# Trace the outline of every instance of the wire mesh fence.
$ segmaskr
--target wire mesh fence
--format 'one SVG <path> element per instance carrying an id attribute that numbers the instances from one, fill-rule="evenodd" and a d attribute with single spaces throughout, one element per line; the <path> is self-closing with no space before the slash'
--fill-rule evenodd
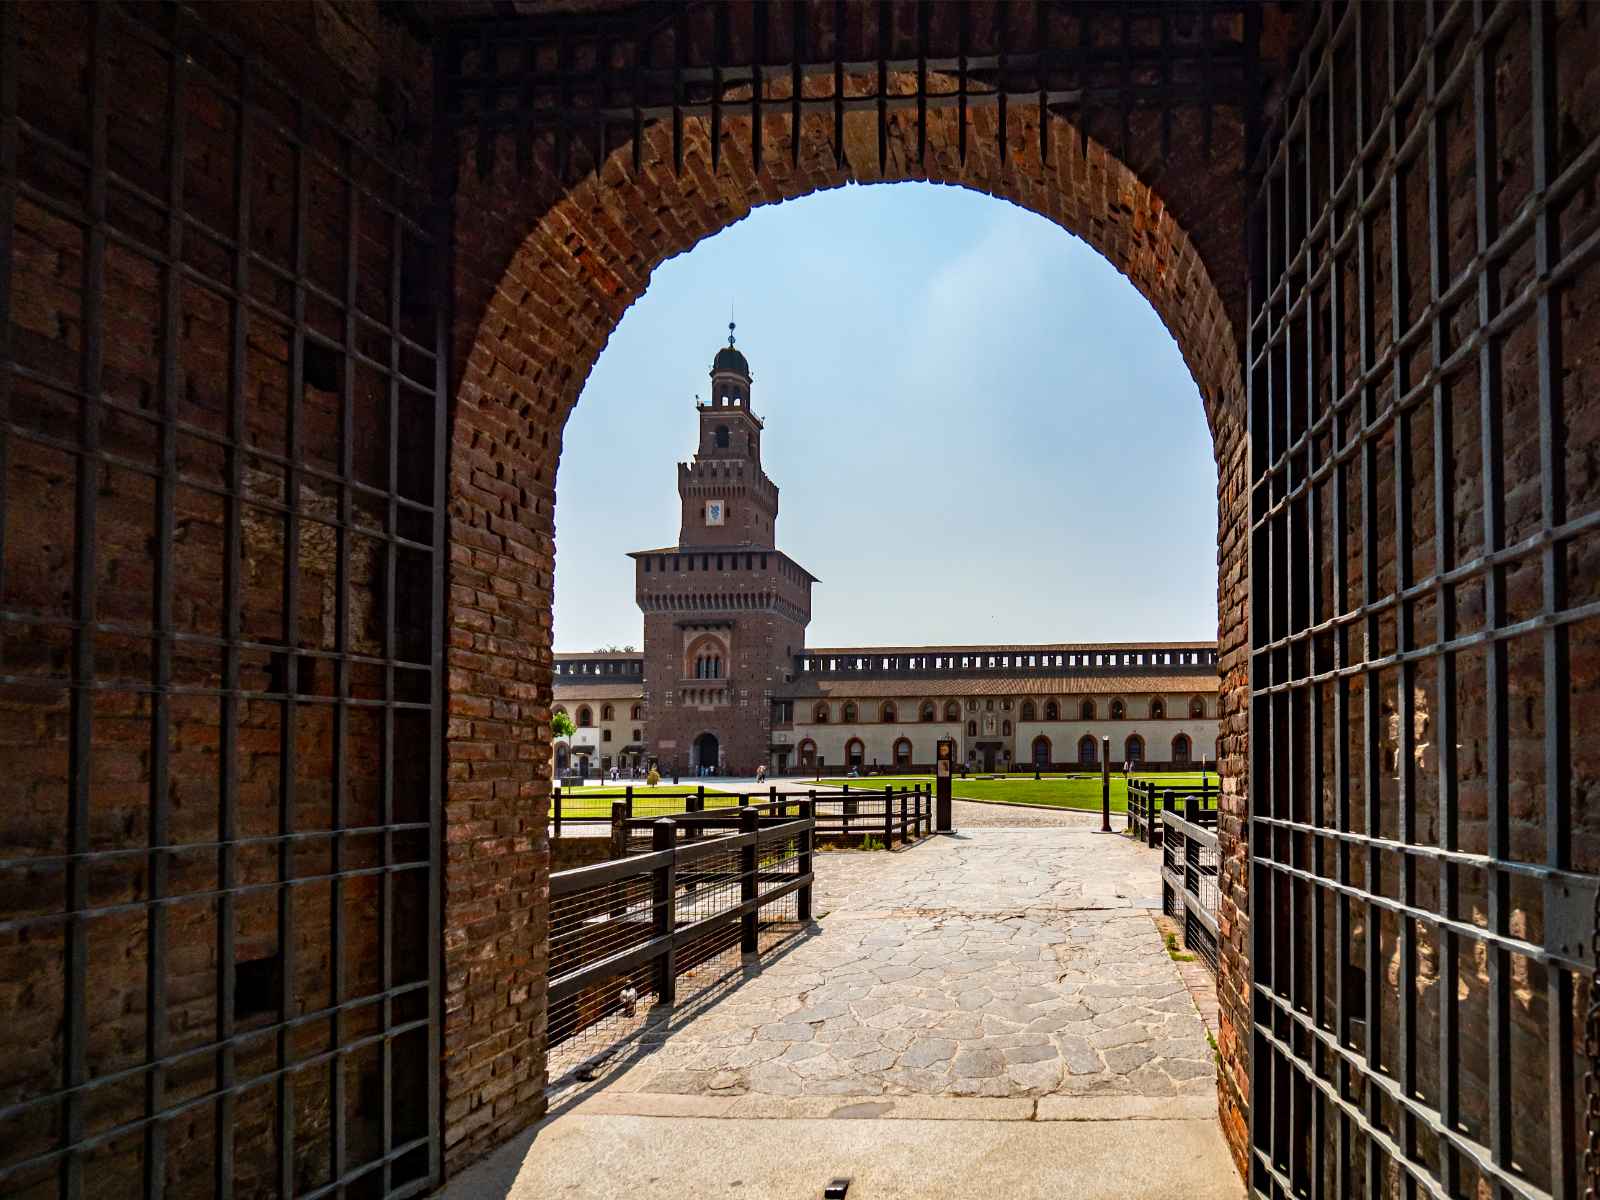
<path id="1" fill-rule="evenodd" d="M 1184 947 L 1199 954 L 1215 975 L 1219 966 L 1217 914 L 1220 902 L 1218 875 L 1220 862 L 1215 825 L 1215 809 L 1204 809 L 1193 797 L 1182 815 L 1167 808 L 1160 813 L 1162 862 L 1162 909 L 1182 928 Z M 1208 813 L 1211 819 L 1207 824 L 1201 822 Z"/>
<path id="2" fill-rule="evenodd" d="M 551 1076 L 590 1070 L 632 1039 L 646 1033 L 655 1015 L 681 998 L 694 999 L 724 983 L 749 956 L 759 956 L 799 933 L 810 923 L 814 818 L 809 802 L 794 801 L 792 817 L 762 813 L 748 806 L 735 816 L 735 824 L 703 828 L 692 822 L 682 831 L 672 817 L 648 823 L 651 846 L 643 852 L 551 875 L 549 1047 Z"/>

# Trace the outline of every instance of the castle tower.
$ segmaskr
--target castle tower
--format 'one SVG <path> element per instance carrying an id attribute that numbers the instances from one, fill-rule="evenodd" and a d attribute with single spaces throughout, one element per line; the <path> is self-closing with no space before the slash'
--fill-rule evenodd
<path id="1" fill-rule="evenodd" d="M 710 400 L 697 403 L 698 445 L 692 461 L 679 464 L 680 528 L 674 545 L 631 553 L 636 565 L 636 596 L 644 617 L 645 751 L 667 772 L 691 773 L 705 765 L 722 773 L 747 774 L 772 760 L 772 696 L 788 682 L 810 618 L 812 575 L 775 547 L 778 490 L 760 466 L 763 423 L 751 408 L 752 373 L 729 324 L 729 343 L 716 353 L 710 372 Z"/>

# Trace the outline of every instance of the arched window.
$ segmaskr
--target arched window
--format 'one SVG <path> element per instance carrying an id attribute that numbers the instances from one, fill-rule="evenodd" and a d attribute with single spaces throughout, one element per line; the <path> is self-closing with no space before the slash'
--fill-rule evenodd
<path id="1" fill-rule="evenodd" d="M 576 726 L 580 728 L 586 728 L 592 726 L 592 710 L 587 706 L 580 706 L 576 715 Z"/>
<path id="2" fill-rule="evenodd" d="M 1047 721 L 1055 721 L 1059 720 L 1060 711 L 1058 703 L 1052 699 L 1046 702 L 1044 710 L 1044 719 Z"/>
<path id="3" fill-rule="evenodd" d="M 958 702 L 952 700 L 946 703 L 944 711 L 944 716 L 946 720 L 959 720 L 960 714 L 960 707 Z"/>
<path id="4" fill-rule="evenodd" d="M 1138 764 L 1144 762 L 1144 742 L 1141 736 L 1137 734 L 1132 734 L 1125 739 L 1124 758 L 1129 763 Z"/>
<path id="5" fill-rule="evenodd" d="M 886 702 L 881 705 L 880 712 L 880 721 L 887 723 L 894 723 L 897 719 L 897 707 L 891 702 Z"/>
<path id="6" fill-rule="evenodd" d="M 922 702 L 919 711 L 919 719 L 924 722 L 932 722 L 936 716 L 936 707 L 931 700 Z"/>
<path id="7" fill-rule="evenodd" d="M 1112 701 L 1110 707 L 1110 719 L 1114 721 L 1120 721 L 1124 719 L 1126 711 L 1124 702 L 1119 699 Z"/>
<path id="8" fill-rule="evenodd" d="M 821 724 L 828 723 L 830 715 L 829 706 L 825 703 L 819 703 L 814 710 L 813 719 L 815 723 Z"/>
<path id="9" fill-rule="evenodd" d="M 1190 701 L 1189 708 L 1189 717 L 1197 719 L 1205 717 L 1205 700 L 1201 697 L 1195 697 Z"/>
<path id="10" fill-rule="evenodd" d="M 853 702 L 847 702 L 843 705 L 842 716 L 843 723 L 853 723 L 857 721 L 857 705 Z"/>
<path id="11" fill-rule="evenodd" d="M 639 728 L 632 729 L 631 740 L 634 743 L 639 743 L 642 739 L 642 732 Z"/>
<path id="12" fill-rule="evenodd" d="M 1035 704 L 1030 700 L 1023 702 L 1021 710 L 1021 721 L 1030 722 L 1036 720 L 1036 711 Z"/>
<path id="13" fill-rule="evenodd" d="M 1189 764 L 1191 756 L 1191 743 L 1189 737 L 1184 734 L 1179 734 L 1172 739 L 1171 754 L 1171 761 L 1175 764 Z"/>
<path id="14" fill-rule="evenodd" d="M 1083 700 L 1080 706 L 1080 720 L 1096 720 L 1096 703 L 1092 700 Z"/>
<path id="15" fill-rule="evenodd" d="M 614 720 L 614 707 L 610 704 L 606 704 L 602 706 L 601 715 L 601 720 L 608 721 Z"/>
<path id="16" fill-rule="evenodd" d="M 715 430 L 714 439 L 716 448 L 726 448 L 730 446 L 730 433 L 729 428 L 725 425 L 718 425 Z"/>
<path id="17" fill-rule="evenodd" d="M 798 752 L 801 766 L 808 769 L 816 764 L 816 747 L 813 739 L 807 738 L 800 743 Z"/>
<path id="18" fill-rule="evenodd" d="M 900 738 L 894 743 L 893 752 L 893 763 L 898 768 L 910 767 L 912 759 L 912 744 L 908 738 Z"/>
<path id="19" fill-rule="evenodd" d="M 642 704 L 634 704 L 631 710 L 631 719 L 637 721 L 642 720 L 643 712 Z"/>
<path id="20" fill-rule="evenodd" d="M 977 733 L 977 725 L 975 721 L 967 721 L 967 737 L 976 737 Z"/>
<path id="21" fill-rule="evenodd" d="M 1150 703 L 1150 719 L 1165 719 L 1165 706 L 1163 701 L 1158 697 L 1152 699 Z"/>
<path id="22" fill-rule="evenodd" d="M 852 738 L 847 742 L 845 749 L 845 762 L 847 767 L 858 768 L 864 763 L 864 746 L 860 739 Z"/>
<path id="23" fill-rule="evenodd" d="M 1051 761 L 1051 740 L 1043 735 L 1039 735 L 1032 741 L 1032 761 L 1035 767 L 1042 769 L 1048 767 Z"/>
<path id="24" fill-rule="evenodd" d="M 1002 736 L 1010 737 L 1012 733 L 1012 722 L 1008 719 L 1002 722 Z"/>
<path id="25" fill-rule="evenodd" d="M 1094 736 L 1086 734 L 1078 741 L 1078 763 L 1083 766 L 1095 766 L 1098 762 L 1098 743 Z"/>

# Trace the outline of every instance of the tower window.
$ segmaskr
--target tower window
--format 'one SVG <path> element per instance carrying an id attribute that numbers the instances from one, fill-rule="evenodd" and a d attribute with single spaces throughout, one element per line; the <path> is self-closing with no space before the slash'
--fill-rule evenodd
<path id="1" fill-rule="evenodd" d="M 730 432 L 727 426 L 723 425 L 717 427 L 715 431 L 715 446 L 719 448 L 726 448 L 730 446 Z"/>

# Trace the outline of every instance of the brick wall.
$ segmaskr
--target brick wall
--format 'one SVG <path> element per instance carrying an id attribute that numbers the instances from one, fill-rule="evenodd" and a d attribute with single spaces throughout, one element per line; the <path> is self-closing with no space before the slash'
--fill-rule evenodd
<path id="1" fill-rule="evenodd" d="M 90 906 L 127 906 L 85 922 L 86 1070 L 96 1078 L 209 1044 L 227 1019 L 242 1033 L 380 989 L 380 875 L 298 886 L 287 893 L 288 945 L 271 885 L 237 895 L 230 918 L 209 893 L 222 886 L 216 840 L 251 838 L 231 855 L 238 886 L 269 885 L 280 877 L 277 833 L 378 825 L 386 802 L 396 821 L 427 820 L 427 713 L 396 715 L 393 789 L 384 794 L 384 723 L 372 710 L 350 709 L 335 739 L 337 673 L 355 696 L 382 689 L 372 669 L 334 665 L 342 655 L 384 656 L 383 552 L 375 540 L 350 536 L 339 580 L 340 395 L 324 376 L 307 382 L 298 406 L 298 450 L 289 442 L 293 360 L 293 156 L 287 140 L 253 120 L 245 235 L 256 255 L 239 396 L 244 452 L 229 460 L 233 254 L 217 239 L 237 232 L 235 60 L 200 35 L 176 111 L 184 157 L 168 158 L 167 14 L 145 10 L 154 45 L 110 18 L 103 47 L 107 163 L 125 182 L 107 188 L 103 291 L 91 274 L 84 173 L 33 135 L 24 136 L 18 171 L 31 190 L 16 206 L 9 349 L 27 373 L 8 392 L 0 606 L 21 617 L 0 635 L 0 794 L 6 859 L 59 855 L 69 848 L 69 792 L 75 778 L 86 788 L 91 852 L 165 844 L 195 849 L 99 860 L 84 869 Z M 427 151 L 379 94 L 428 106 L 422 51 L 371 9 L 292 4 L 210 9 L 209 26 L 258 50 L 255 100 L 292 128 L 295 96 L 310 99 L 388 160 L 415 168 Z M 67 927 L 55 922 L 4 934 L 0 1015 L 9 1031 L 0 1084 L 5 1104 L 60 1087 L 66 1062 Z M 93 142 L 89 84 L 94 7 L 17 6 L 19 110 L 31 127 L 83 152 Z M 211 1195 L 221 1136 L 231 1137 L 236 1196 L 275 1194 L 279 1182 L 273 1088 L 262 1085 L 224 1109 L 202 1103 L 160 1129 L 169 1195 Z M 289 1173 L 301 1189 L 328 1180 L 334 1119 L 343 1123 L 349 1163 L 378 1152 L 377 1048 L 348 1056 L 344 1079 L 355 1102 L 335 1119 L 329 1068 L 296 1071 L 287 1094 L 297 1133 Z M 350 241 L 342 184 L 307 156 L 306 275 L 339 295 Z M 357 371 L 348 379 L 355 434 L 348 448 L 350 477 L 384 486 L 388 469 L 386 386 Z M 426 882 L 393 879 L 394 983 L 427 977 Z M 426 560 L 395 565 L 396 606 L 396 655 L 427 661 Z M 91 1151 L 83 1166 L 93 1194 L 132 1194 L 150 1148 L 139 1130 Z M 62 866 L 43 863 L 0 874 L 7 917 L 44 916 L 64 906 Z M 76 551 L 92 535 L 94 690 L 72 691 Z M 370 836 L 301 843 L 286 868 L 297 878 L 382 863 L 380 839 Z M 384 315 L 391 249 L 371 211 L 355 248 L 358 307 Z M 86 1104 L 88 1133 L 144 1115 L 146 1077 L 95 1089 Z M 57 1113 L 43 1108 L 0 1129 L 5 1162 L 55 1145 Z M 160 1078 L 167 1104 L 217 1087 L 215 1053 L 183 1058 Z M 132 189 L 184 206 L 179 255 L 195 272 L 172 286 L 171 343 L 162 342 L 170 276 L 159 259 L 173 234 L 161 208 Z M 425 1082 L 426 1035 L 394 1042 L 397 1078 L 412 1089 Z M 242 1081 L 277 1066 L 272 1036 L 239 1045 L 233 1069 Z M 328 1042 L 325 1021 L 287 1032 L 290 1060 L 315 1056 Z M 287 1013 L 273 984 L 251 986 L 248 963 L 290 963 Z M 233 1015 L 221 1010 L 225 917 L 240 973 Z M 238 624 L 230 630 L 225 603 L 230 524 L 237 529 Z M 6 1183 L 8 1193 L 54 1195 L 53 1167 Z M 342 1015 L 341 1041 L 375 1030 L 377 1006 Z M 168 898 L 159 924 L 143 907 L 160 869 Z M 228 704 L 223 646 L 236 644 L 238 702 Z M 311 305 L 305 326 L 340 340 L 339 321 Z M 78 456 L 89 411 L 98 427 L 98 459 Z M 74 763 L 74 715 L 89 718 L 88 752 Z M 396 858 L 427 857 L 427 840 L 400 835 Z M 232 833 L 218 824 L 224 787 L 237 793 Z M 86 340 L 98 319 L 104 361 L 86 365 Z M 425 1105 L 396 1116 L 405 1132 L 425 1126 Z M 71 389 L 86 381 L 104 397 L 92 410 Z M 270 697 L 292 684 L 306 700 L 290 705 Z M 157 547 L 170 538 L 171 563 L 163 575 Z M 334 964 L 333 913 L 344 937 Z"/>

